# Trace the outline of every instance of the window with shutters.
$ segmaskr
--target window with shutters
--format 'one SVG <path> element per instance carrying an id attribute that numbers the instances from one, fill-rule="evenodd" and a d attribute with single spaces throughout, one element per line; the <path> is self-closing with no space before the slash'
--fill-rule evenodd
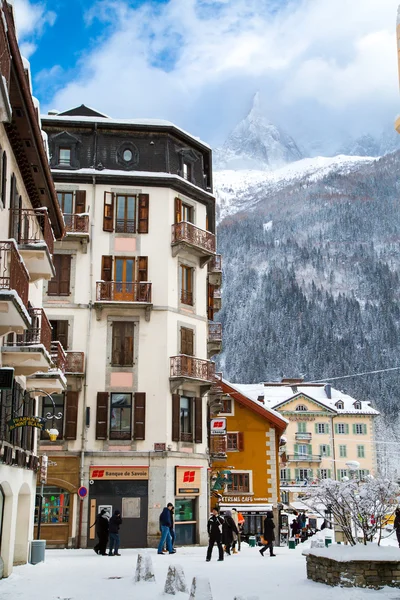
<path id="1" fill-rule="evenodd" d="M 340 423 L 336 425 L 336 433 L 341 434 L 345 434 L 346 432 L 346 425 L 342 423 Z"/>
<path id="2" fill-rule="evenodd" d="M 69 349 L 68 348 L 68 330 L 69 324 L 68 320 L 50 320 L 50 324 L 52 328 L 52 341 L 59 341 L 65 350 Z"/>
<path id="3" fill-rule="evenodd" d="M 182 396 L 180 398 L 180 440 L 184 441 L 193 442 L 193 398 Z"/>
<path id="4" fill-rule="evenodd" d="M 182 202 L 182 208 L 181 206 L 182 216 L 182 221 L 193 223 L 194 223 L 194 211 L 193 207 L 189 205 Z"/>
<path id="5" fill-rule="evenodd" d="M 71 255 L 63 254 L 55 254 L 53 257 L 53 262 L 55 267 L 56 273 L 55 277 L 48 282 L 48 289 L 47 294 L 50 296 L 66 296 L 70 295 L 71 260 Z"/>
<path id="6" fill-rule="evenodd" d="M 367 428 L 366 424 L 365 424 L 358 423 L 353 425 L 353 433 L 357 435 L 362 434 L 366 434 L 367 432 Z"/>
<path id="7" fill-rule="evenodd" d="M 322 479 L 326 479 L 330 478 L 330 474 L 328 469 L 321 469 L 320 471 L 319 478 Z"/>
<path id="8" fill-rule="evenodd" d="M 194 332 L 192 328 L 180 327 L 180 354 L 192 356 L 194 355 Z"/>
<path id="9" fill-rule="evenodd" d="M 307 431 L 307 423 L 303 421 L 299 421 L 297 424 L 297 427 L 298 433 L 306 433 Z"/>
<path id="10" fill-rule="evenodd" d="M 110 416 L 109 439 L 112 440 L 130 440 L 132 437 L 132 394 L 126 393 L 111 393 L 110 404 Z"/>
<path id="11" fill-rule="evenodd" d="M 328 425 L 325 423 L 318 423 L 317 426 L 317 430 L 316 432 L 320 434 L 324 434 L 328 433 Z"/>
<path id="12" fill-rule="evenodd" d="M 62 192 L 58 191 L 57 194 L 58 200 L 61 210 L 61 212 L 65 215 L 72 215 L 74 212 L 74 204 L 73 199 L 74 195 L 73 192 Z"/>
<path id="13" fill-rule="evenodd" d="M 124 322 L 114 321 L 112 324 L 112 358 L 111 362 L 112 366 L 133 366 L 134 354 L 133 345 L 134 337 L 134 322 Z"/>
<path id="14" fill-rule="evenodd" d="M 191 305 L 192 307 L 194 303 L 193 292 L 193 286 L 194 268 L 180 264 L 180 287 L 181 285 L 180 294 L 180 300 L 182 304 Z"/>
<path id="15" fill-rule="evenodd" d="M 346 445 L 339 445 L 339 454 L 341 458 L 346 458 L 347 456 L 347 449 Z"/>
<path id="16" fill-rule="evenodd" d="M 65 398 L 63 394 L 52 394 L 52 398 L 54 402 L 55 409 L 50 399 L 46 396 L 43 397 L 42 402 L 42 417 L 46 419 L 46 415 L 61 414 L 61 419 L 54 420 L 52 419 L 47 419 L 45 425 L 44 429 L 41 433 L 41 439 L 44 440 L 49 439 L 49 435 L 45 430 L 49 430 L 55 428 L 59 431 L 58 440 L 64 439 L 65 404 Z"/>
<path id="17" fill-rule="evenodd" d="M 106 191 L 104 199 L 103 230 L 111 232 L 130 234 L 141 233 L 148 233 L 149 211 L 149 194 L 120 194 Z"/>
<path id="18" fill-rule="evenodd" d="M 363 445 L 357 445 L 357 457 L 360 458 L 365 458 L 365 446 Z"/>
<path id="19" fill-rule="evenodd" d="M 280 469 L 280 479 L 282 483 L 289 482 L 290 480 L 290 469 L 288 468 L 282 468 L 284 469 Z"/>
<path id="20" fill-rule="evenodd" d="M 118 233 L 136 233 L 136 195 L 124 195 L 116 194 L 116 214 L 115 231 Z"/>
<path id="21" fill-rule="evenodd" d="M 345 477 L 347 477 L 347 470 L 345 469 L 339 469 L 338 472 L 338 479 L 341 480 Z"/>
<path id="22" fill-rule="evenodd" d="M 222 408 L 219 414 L 234 415 L 233 402 L 232 398 L 227 397 L 223 397 L 221 400 Z"/>
<path id="23" fill-rule="evenodd" d="M 227 493 L 232 492 L 251 493 L 250 472 L 231 472 L 231 482 L 227 484 Z"/>
<path id="24" fill-rule="evenodd" d="M 243 446 L 243 432 L 231 432 L 227 433 L 227 451 L 230 452 L 243 451 L 244 447 Z"/>
<path id="25" fill-rule="evenodd" d="M 298 444 L 297 447 L 297 452 L 294 453 L 301 456 L 305 456 L 308 455 L 308 445 L 304 444 Z"/>
<path id="26" fill-rule="evenodd" d="M 301 481 L 306 480 L 310 477 L 310 470 L 306 468 L 300 468 L 295 471 L 297 471 L 297 475 L 296 479 Z"/>
<path id="27" fill-rule="evenodd" d="M 320 445 L 320 455 L 323 456 L 330 456 L 330 445 L 322 444 L 324 445 Z"/>

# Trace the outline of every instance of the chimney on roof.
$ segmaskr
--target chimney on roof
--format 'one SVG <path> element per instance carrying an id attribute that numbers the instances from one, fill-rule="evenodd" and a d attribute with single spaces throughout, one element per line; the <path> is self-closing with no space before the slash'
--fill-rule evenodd
<path id="1" fill-rule="evenodd" d="M 328 383 L 327 385 L 326 383 L 324 387 L 327 398 L 330 399 L 332 398 L 331 389 L 331 384 Z"/>
<path id="2" fill-rule="evenodd" d="M 257 401 L 263 404 L 264 404 L 264 395 L 260 395 L 257 397 Z"/>
<path id="3" fill-rule="evenodd" d="M 55 109 L 52 109 L 48 111 L 48 115 L 56 116 L 61 112 Z"/>

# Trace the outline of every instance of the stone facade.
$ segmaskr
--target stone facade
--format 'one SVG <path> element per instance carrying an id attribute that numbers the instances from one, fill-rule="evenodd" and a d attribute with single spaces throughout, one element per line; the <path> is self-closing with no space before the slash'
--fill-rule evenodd
<path id="1" fill-rule="evenodd" d="M 337 561 L 330 558 L 315 556 L 311 554 L 306 556 L 307 564 L 307 577 L 313 581 L 323 583 L 334 586 L 351 587 L 358 587 L 380 589 L 385 586 L 400 588 L 400 561 L 351 561 L 347 562 Z"/>

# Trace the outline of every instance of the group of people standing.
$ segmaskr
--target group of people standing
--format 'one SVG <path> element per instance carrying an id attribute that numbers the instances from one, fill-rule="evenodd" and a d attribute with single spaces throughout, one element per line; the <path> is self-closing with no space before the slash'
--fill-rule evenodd
<path id="1" fill-rule="evenodd" d="M 121 556 L 119 552 L 120 542 L 119 529 L 122 522 L 121 514 L 119 510 L 116 510 L 111 518 L 108 518 L 108 513 L 106 509 L 102 509 L 96 518 L 96 522 L 91 527 L 95 526 L 96 534 L 98 538 L 98 542 L 94 547 L 95 554 L 103 555 L 107 555 L 107 545 L 109 541 L 109 549 L 108 556 Z"/>

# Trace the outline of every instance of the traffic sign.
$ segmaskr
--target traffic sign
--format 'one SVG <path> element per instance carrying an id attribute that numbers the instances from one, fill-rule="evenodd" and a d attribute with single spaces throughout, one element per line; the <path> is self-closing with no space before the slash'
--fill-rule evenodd
<path id="1" fill-rule="evenodd" d="M 78 489 L 78 493 L 79 497 L 83 500 L 86 497 L 88 493 L 88 489 L 86 487 L 82 486 Z"/>

